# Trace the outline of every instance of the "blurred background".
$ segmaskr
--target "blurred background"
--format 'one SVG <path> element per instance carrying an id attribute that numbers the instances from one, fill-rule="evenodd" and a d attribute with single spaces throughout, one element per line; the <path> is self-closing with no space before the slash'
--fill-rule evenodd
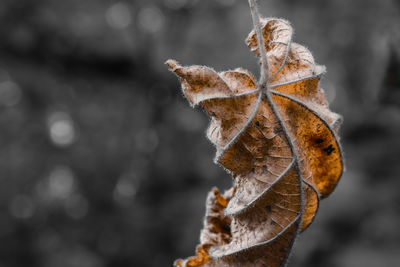
<path id="1" fill-rule="evenodd" d="M 163 63 L 167 58 L 173 58 L 185 65 L 202 64 L 213 67 L 219 71 L 243 67 L 258 75 L 257 60 L 244 43 L 251 26 L 250 12 L 245 0 L 84 0 L 0 0 L 0 267 L 90 267 L 171 266 L 174 259 L 193 255 L 202 224 L 206 194 L 214 186 L 225 189 L 231 186 L 231 177 L 213 163 L 214 147 L 204 138 L 209 119 L 203 112 L 191 109 L 181 94 L 178 80 Z M 311 227 L 296 242 L 289 266 L 359 267 L 400 265 L 400 131 L 400 3 L 395 0 L 301 0 L 260 0 L 262 15 L 287 18 L 295 29 L 295 41 L 309 47 L 318 62 L 327 66 L 328 72 L 321 82 L 333 110 L 345 116 L 341 133 L 347 170 L 334 193 L 322 202 L 319 214 Z"/>

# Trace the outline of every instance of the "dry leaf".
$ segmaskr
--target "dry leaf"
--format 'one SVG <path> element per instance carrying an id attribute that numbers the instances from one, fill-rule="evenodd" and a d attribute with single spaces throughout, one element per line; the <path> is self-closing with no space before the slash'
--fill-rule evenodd
<path id="1" fill-rule="evenodd" d="M 207 200 L 207 212 L 196 256 L 185 260 L 177 260 L 175 266 L 281 266 L 285 263 L 292 245 L 299 231 L 303 231 L 313 220 L 318 208 L 319 199 L 330 194 L 335 187 L 342 173 L 343 165 L 337 133 L 340 122 L 340 116 L 330 111 L 322 90 L 318 84 L 325 67 L 315 65 L 312 55 L 305 47 L 292 42 L 292 28 L 288 22 L 280 19 L 263 19 L 262 28 L 269 66 L 269 78 L 266 91 L 247 70 L 241 69 L 218 73 L 208 67 L 200 66 L 183 67 L 173 60 L 167 61 L 169 68 L 178 75 L 181 81 L 184 94 L 192 106 L 201 105 L 211 117 L 211 122 L 206 135 L 215 145 L 217 149 L 216 161 L 229 171 L 234 178 L 235 184 L 233 188 L 221 196 L 217 189 L 213 189 Z M 253 30 L 246 41 L 250 48 L 259 56 L 257 37 Z"/>

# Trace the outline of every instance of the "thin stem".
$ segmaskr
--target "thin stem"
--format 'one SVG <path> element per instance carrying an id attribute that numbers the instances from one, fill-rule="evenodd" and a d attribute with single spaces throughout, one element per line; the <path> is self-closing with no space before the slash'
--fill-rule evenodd
<path id="1" fill-rule="evenodd" d="M 261 74 L 260 81 L 259 80 L 260 85 L 263 89 L 267 88 L 266 84 L 267 84 L 269 77 L 269 66 L 268 64 L 266 48 L 264 44 L 264 39 L 263 35 L 261 31 L 261 23 L 257 5 L 256 2 L 258 0 L 249 0 L 249 4 L 251 12 L 253 24 L 254 28 L 256 32 L 258 43 L 258 49 L 260 54 L 261 60 L 261 71 L 260 69 Z"/>

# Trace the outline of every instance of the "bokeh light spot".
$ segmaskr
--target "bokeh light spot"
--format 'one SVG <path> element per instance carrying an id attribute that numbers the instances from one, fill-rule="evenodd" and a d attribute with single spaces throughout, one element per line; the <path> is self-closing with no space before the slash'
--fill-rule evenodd
<path id="1" fill-rule="evenodd" d="M 74 176 L 71 169 L 65 166 L 56 166 L 51 172 L 49 176 L 48 183 L 48 193 L 51 198 L 55 198 L 62 199 L 68 198 L 73 192 L 74 188 Z"/>
<path id="2" fill-rule="evenodd" d="M 105 15 L 107 23 L 112 27 L 116 29 L 122 29 L 126 28 L 131 24 L 132 20 L 132 14 L 129 7 L 125 4 L 120 2 L 114 4 L 108 8 Z"/>
<path id="3" fill-rule="evenodd" d="M 19 101 L 21 97 L 22 94 L 20 89 L 18 85 L 15 83 L 11 81 L 6 81 L 1 83 L 0 84 L 0 105 L 4 106 L 9 107 L 16 105 Z"/>
<path id="4" fill-rule="evenodd" d="M 149 6 L 141 9 L 138 15 L 138 20 L 139 26 L 142 31 L 146 33 L 155 33 L 161 30 L 164 23 L 164 16 L 159 8 L 158 8 L 154 6 Z"/>
<path id="5" fill-rule="evenodd" d="M 113 196 L 115 201 L 120 204 L 125 205 L 131 204 L 137 192 L 137 188 L 138 184 L 135 178 L 135 176 L 125 174 L 120 177 L 114 189 Z"/>
<path id="6" fill-rule="evenodd" d="M 58 111 L 59 112 L 55 112 L 49 117 L 48 122 L 49 131 L 50 137 L 53 143 L 59 146 L 66 146 L 71 145 L 75 141 L 76 137 L 76 133 L 73 121 L 67 113 Z"/>

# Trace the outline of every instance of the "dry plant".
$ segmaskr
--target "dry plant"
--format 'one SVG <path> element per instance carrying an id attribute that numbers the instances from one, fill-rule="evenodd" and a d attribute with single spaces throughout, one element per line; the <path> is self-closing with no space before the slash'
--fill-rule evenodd
<path id="1" fill-rule="evenodd" d="M 342 174 L 343 164 L 340 146 L 338 142 L 338 128 L 342 117 L 329 110 L 323 91 L 319 86 L 319 81 L 326 68 L 316 65 L 310 52 L 304 47 L 291 41 L 293 31 L 288 21 L 280 19 L 260 19 L 255 0 L 249 0 L 254 26 L 247 39 L 247 43 L 251 50 L 255 52 L 261 61 L 261 74 L 258 82 L 247 70 L 240 68 L 230 71 L 217 73 L 213 69 L 203 66 L 194 66 L 184 67 L 174 60 L 168 60 L 167 65 L 180 79 L 184 94 L 192 106 L 201 105 L 212 119 L 206 135 L 217 148 L 215 162 L 223 166 L 234 177 L 234 186 L 222 194 L 215 188 L 209 193 L 206 204 L 206 215 L 197 250 L 197 255 L 184 260 L 176 260 L 174 265 L 191 267 L 202 266 L 285 266 L 296 236 L 307 228 L 313 220 L 318 209 L 320 199 L 329 195 L 335 187 Z"/>

